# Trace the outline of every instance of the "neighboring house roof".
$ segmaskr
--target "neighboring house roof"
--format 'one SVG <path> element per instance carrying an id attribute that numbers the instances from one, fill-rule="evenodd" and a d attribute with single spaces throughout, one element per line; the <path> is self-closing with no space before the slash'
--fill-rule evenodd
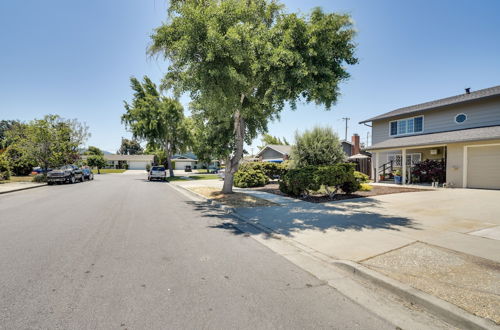
<path id="1" fill-rule="evenodd" d="M 188 153 L 181 154 L 177 154 L 172 156 L 172 160 L 181 160 L 192 161 L 196 161 L 198 160 L 197 156 L 193 153 L 192 152 L 188 152 Z"/>
<path id="2" fill-rule="evenodd" d="M 105 154 L 104 157 L 105 160 L 114 161 L 153 161 L 154 159 L 154 155 L 127 155 L 109 154 Z"/>
<path id="3" fill-rule="evenodd" d="M 491 126 L 487 127 L 473 128 L 467 129 L 418 135 L 389 139 L 375 144 L 366 149 L 370 150 L 374 150 L 390 148 L 411 147 L 415 146 L 436 145 L 450 143 L 454 143 L 485 140 L 500 139 L 500 126 Z"/>
<path id="4" fill-rule="evenodd" d="M 474 101 L 491 97 L 500 96 L 500 85 L 498 86 L 492 87 L 450 97 L 436 100 L 411 106 L 397 109 L 369 119 L 359 122 L 360 124 L 377 120 L 390 118 L 402 115 L 407 115 L 412 113 L 425 111 L 432 110 L 437 108 L 459 104 Z"/>
<path id="5" fill-rule="evenodd" d="M 291 146 L 289 145 L 276 145 L 270 144 L 261 149 L 257 155 L 255 156 L 258 157 L 268 148 L 275 150 L 277 152 L 282 154 L 283 155 L 289 155 L 291 151 Z"/>

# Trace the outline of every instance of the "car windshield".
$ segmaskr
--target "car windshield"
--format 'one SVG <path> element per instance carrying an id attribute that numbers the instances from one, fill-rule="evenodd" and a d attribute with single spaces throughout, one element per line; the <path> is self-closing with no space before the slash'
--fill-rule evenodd
<path id="1" fill-rule="evenodd" d="M 63 170 L 69 170 L 73 169 L 73 166 L 71 165 L 66 165 L 62 166 L 58 169 Z"/>
<path id="2" fill-rule="evenodd" d="M 152 171 L 165 171 L 165 167 L 161 166 L 154 166 L 153 168 L 152 166 Z"/>

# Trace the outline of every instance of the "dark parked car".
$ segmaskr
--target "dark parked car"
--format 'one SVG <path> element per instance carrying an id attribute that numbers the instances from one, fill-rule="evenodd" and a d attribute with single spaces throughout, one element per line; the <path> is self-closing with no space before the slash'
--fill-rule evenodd
<path id="1" fill-rule="evenodd" d="M 192 172 L 192 167 L 190 165 L 186 165 L 185 168 L 185 170 L 183 171 L 188 172 Z"/>
<path id="2" fill-rule="evenodd" d="M 59 168 L 48 172 L 47 175 L 47 180 L 48 184 L 61 183 L 74 183 L 78 181 L 83 182 L 84 180 L 84 176 L 82 170 L 78 166 L 74 165 L 65 165 Z"/>
<path id="3" fill-rule="evenodd" d="M 94 179 L 94 175 L 91 169 L 87 167 L 83 167 L 85 168 L 82 168 L 83 175 L 85 180 L 92 180 Z"/>

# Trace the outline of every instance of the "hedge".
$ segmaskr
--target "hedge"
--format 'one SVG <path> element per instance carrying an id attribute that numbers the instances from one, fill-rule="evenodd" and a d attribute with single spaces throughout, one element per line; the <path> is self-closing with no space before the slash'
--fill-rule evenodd
<path id="1" fill-rule="evenodd" d="M 250 169 L 253 170 L 258 170 L 264 173 L 268 178 L 273 179 L 278 178 L 285 174 L 287 170 L 287 165 L 278 163 L 268 162 L 248 162 L 240 164 L 239 171 L 246 171 Z"/>
<path id="2" fill-rule="evenodd" d="M 252 187 L 263 186 L 269 182 L 269 178 L 265 175 L 263 171 L 259 170 L 255 170 L 250 168 L 245 168 L 247 169 L 237 171 L 234 176 L 234 184 L 236 187 L 245 188 Z"/>
<path id="3" fill-rule="evenodd" d="M 0 180 L 8 180 L 10 177 L 10 168 L 9 163 L 3 156 L 1 157 L 0 158 Z"/>
<path id="4" fill-rule="evenodd" d="M 290 169 L 282 178 L 280 185 L 280 190 L 285 193 L 292 196 L 302 196 L 307 195 L 313 191 L 317 191 L 323 186 L 329 195 L 334 196 L 340 189 L 346 194 L 350 194 L 356 191 L 360 188 L 360 184 L 354 174 L 355 164 L 347 163 L 340 164 L 325 166 L 309 166 L 297 169 Z"/>

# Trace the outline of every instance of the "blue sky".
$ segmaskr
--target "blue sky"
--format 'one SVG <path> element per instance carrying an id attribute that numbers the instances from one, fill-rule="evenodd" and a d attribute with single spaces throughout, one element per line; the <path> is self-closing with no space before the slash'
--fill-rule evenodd
<path id="1" fill-rule="evenodd" d="M 122 137 L 131 137 L 120 121 L 124 100 L 130 100 L 129 77 L 147 75 L 158 82 L 166 71 L 166 64 L 160 60 L 148 58 L 146 52 L 152 30 L 165 20 L 167 2 L 160 0 L 96 0 L 80 1 L 54 0 L 0 1 L 0 119 L 31 120 L 52 112 L 66 118 L 76 118 L 89 124 L 92 136 L 87 143 L 115 153 Z M 318 125 L 330 125 L 344 137 L 343 117 L 350 117 L 349 134 L 360 133 L 363 142 L 369 129 L 365 126 L 356 124 L 361 120 L 397 108 L 462 93 L 466 86 L 475 90 L 500 84 L 500 0 L 469 1 L 461 0 L 390 1 L 352 0 L 320 1 L 284 1 L 289 11 L 309 12 L 312 7 L 319 6 L 328 11 L 351 13 L 358 33 L 357 37 L 359 64 L 350 68 L 351 78 L 341 86 L 342 96 L 336 106 L 328 112 L 321 106 L 301 104 L 296 111 L 286 110 L 282 113 L 281 120 L 270 124 L 270 133 L 293 141 L 294 132 Z M 261 144 L 256 140 L 253 147 Z"/>

